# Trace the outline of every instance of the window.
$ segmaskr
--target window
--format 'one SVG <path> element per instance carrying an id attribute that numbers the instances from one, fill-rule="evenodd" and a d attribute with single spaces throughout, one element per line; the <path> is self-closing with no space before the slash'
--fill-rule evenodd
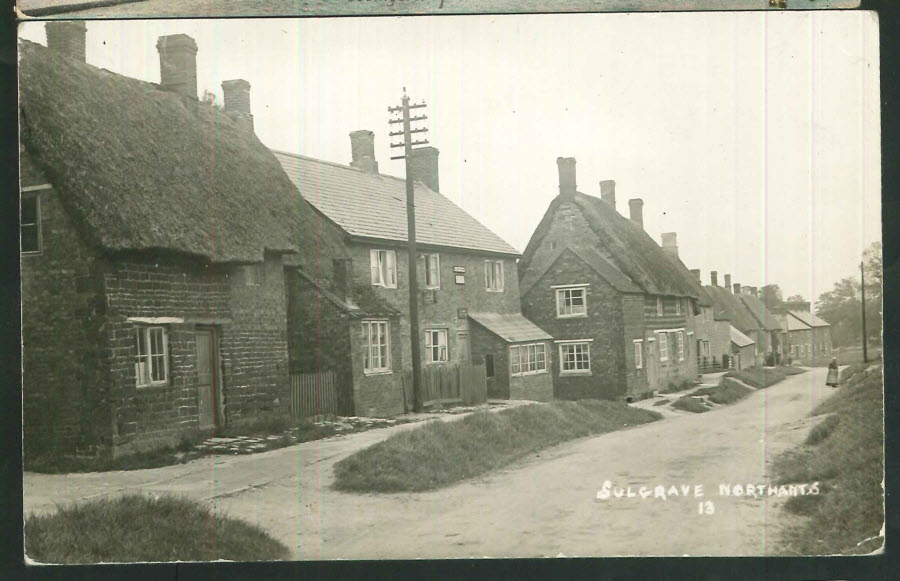
<path id="1" fill-rule="evenodd" d="M 663 304 L 662 297 L 658 296 L 656 298 L 656 308 L 657 314 L 658 316 L 662 316 L 664 312 L 663 308 Z"/>
<path id="2" fill-rule="evenodd" d="M 668 361 L 668 342 L 667 333 L 662 333 L 658 333 L 658 339 L 659 361 Z"/>
<path id="3" fill-rule="evenodd" d="M 425 254 L 425 289 L 440 289 L 440 260 L 438 254 Z"/>
<path id="4" fill-rule="evenodd" d="M 545 373 L 547 368 L 546 365 L 546 348 L 544 343 L 538 343 L 534 344 L 510 346 L 511 375 L 515 376 L 528 374 Z"/>
<path id="5" fill-rule="evenodd" d="M 371 273 L 372 285 L 388 288 L 397 288 L 397 276 L 396 253 L 392 250 L 370 250 Z"/>
<path id="6" fill-rule="evenodd" d="M 447 336 L 447 332 L 444 328 L 437 330 L 425 330 L 425 336 L 426 358 L 426 363 L 436 363 L 448 361 Z"/>
<path id="7" fill-rule="evenodd" d="M 682 299 L 678 297 L 676 297 L 675 302 L 676 311 L 676 315 L 681 315 L 682 313 Z"/>
<path id="8" fill-rule="evenodd" d="M 486 289 L 491 292 L 502 292 L 504 288 L 503 273 L 503 261 L 496 261 L 490 260 L 485 262 L 485 275 Z"/>
<path id="9" fill-rule="evenodd" d="M 710 342 L 708 341 L 702 341 L 701 344 L 701 355 L 705 357 L 709 357 L 710 353 Z"/>
<path id="10" fill-rule="evenodd" d="M 556 290 L 557 314 L 558 317 L 573 317 L 586 316 L 586 287 L 580 287 L 578 288 L 560 288 Z"/>
<path id="11" fill-rule="evenodd" d="M 391 370 L 389 323 L 385 321 L 362 321 L 362 329 L 364 348 L 364 373 L 383 373 Z"/>
<path id="12" fill-rule="evenodd" d="M 679 361 L 684 361 L 685 357 L 684 350 L 684 331 L 678 331 L 676 336 L 677 338 L 677 353 Z"/>
<path id="13" fill-rule="evenodd" d="M 590 372 L 590 355 L 588 342 L 572 342 L 560 344 L 560 356 L 561 374 L 570 374 Z"/>
<path id="14" fill-rule="evenodd" d="M 485 376 L 488 378 L 492 378 L 495 376 L 494 365 L 494 354 L 484 354 L 485 372 Z"/>
<path id="15" fill-rule="evenodd" d="M 22 253 L 37 253 L 41 251 L 41 235 L 40 212 L 40 205 L 38 196 L 34 194 L 23 194 L 21 198 L 20 227 L 20 241 Z"/>
<path id="16" fill-rule="evenodd" d="M 167 380 L 167 361 L 168 357 L 167 334 L 164 327 L 135 327 L 136 350 L 135 357 L 135 368 L 136 386 L 141 387 L 165 384 Z"/>
<path id="17" fill-rule="evenodd" d="M 642 352 L 643 340 L 635 340 L 633 342 L 635 369 L 642 369 L 643 365 L 643 356 Z"/>

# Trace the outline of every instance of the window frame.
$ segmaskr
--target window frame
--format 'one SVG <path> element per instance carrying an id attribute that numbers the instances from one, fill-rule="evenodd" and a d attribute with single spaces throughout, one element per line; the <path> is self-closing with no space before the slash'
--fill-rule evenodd
<path id="1" fill-rule="evenodd" d="M 633 346 L 633 350 L 635 362 L 635 369 L 639 370 L 643 368 L 643 339 L 632 340 Z"/>
<path id="2" fill-rule="evenodd" d="M 659 359 L 660 362 L 666 362 L 669 360 L 668 355 L 668 341 L 667 332 L 663 331 L 664 332 L 657 332 L 657 336 Z"/>
<path id="3" fill-rule="evenodd" d="M 590 349 L 591 340 L 570 340 L 557 342 L 558 346 L 559 362 L 560 376 L 583 375 L 592 375 Z M 569 347 L 575 348 L 578 347 L 583 347 L 583 361 L 586 361 L 586 368 L 565 369 L 567 361 L 565 349 Z M 576 366 L 578 361 L 576 352 L 575 357 Z"/>
<path id="4" fill-rule="evenodd" d="M 491 259 L 492 260 L 485 260 L 485 288 L 487 292 L 496 292 L 500 293 L 504 292 L 504 261 Z M 499 266 L 499 277 L 495 277 L 493 266 L 495 265 Z M 496 286 L 490 286 L 492 282 Z M 498 281 L 497 278 L 499 278 L 499 285 L 497 286 Z"/>
<path id="5" fill-rule="evenodd" d="M 674 313 L 678 316 L 681 316 L 683 311 L 682 304 L 682 300 L 684 300 L 680 297 L 676 297 L 675 300 L 676 313 Z"/>
<path id="6" fill-rule="evenodd" d="M 556 302 L 556 314 L 557 318 L 580 318 L 587 317 L 587 293 L 588 283 L 581 285 L 565 285 L 551 287 L 555 290 Z M 581 292 L 582 311 L 566 313 L 561 312 L 565 299 L 565 294 L 574 292 L 577 291 Z M 570 302 L 574 297 L 570 296 Z"/>
<path id="7" fill-rule="evenodd" d="M 540 374 L 548 372 L 548 351 L 544 342 L 538 342 L 513 345 L 509 346 L 510 376 L 515 377 Z M 525 355 L 525 359 L 523 363 L 521 354 L 524 349 Z M 523 365 L 529 367 L 526 371 L 522 371 Z M 539 349 L 542 355 L 539 361 L 538 354 Z M 514 370 L 517 365 L 519 368 L 519 372 Z M 533 360 L 530 358 L 533 353 Z M 539 363 L 542 367 L 538 367 Z M 534 369 L 530 369 L 533 365 Z"/>
<path id="8" fill-rule="evenodd" d="M 19 221 L 19 226 L 20 254 L 25 255 L 40 255 L 43 251 L 41 197 L 38 192 L 51 187 L 48 185 L 23 188 L 20 194 Z M 24 250 L 22 232 L 26 226 L 35 228 L 37 248 L 34 250 Z M 26 200 L 34 200 L 35 204 L 35 222 L 23 223 L 22 211 Z"/>
<path id="9" fill-rule="evenodd" d="M 394 289 L 398 288 L 398 268 L 396 251 L 392 249 L 370 249 L 370 273 L 372 286 L 384 288 Z M 393 281 L 386 281 L 384 277 L 392 274 Z M 377 267 L 378 280 L 374 277 Z M 388 260 L 388 256 L 392 256 L 392 260 Z M 384 256 L 383 263 L 380 257 Z M 392 264 L 392 268 L 389 268 Z"/>
<path id="10" fill-rule="evenodd" d="M 427 290 L 437 290 L 441 288 L 440 254 L 436 253 L 426 253 L 423 255 L 424 259 L 424 283 L 425 281 L 424 288 Z M 432 271 L 430 262 L 433 258 L 435 263 L 434 274 L 436 278 L 436 282 L 433 280 L 429 282 L 429 275 Z"/>
<path id="11" fill-rule="evenodd" d="M 392 373 L 391 360 L 391 344 L 390 321 L 383 319 L 368 319 L 361 322 L 363 337 L 363 370 L 365 375 L 372 375 Z M 384 343 L 372 344 L 372 328 L 381 329 L 383 324 L 383 329 L 380 336 L 384 338 Z M 372 352 L 373 349 L 379 349 L 377 357 L 380 361 L 381 365 L 376 367 L 372 364 L 375 359 Z M 380 352 L 382 345 L 385 349 L 384 357 Z"/>
<path id="12" fill-rule="evenodd" d="M 425 334 L 426 365 L 446 363 L 450 361 L 448 331 L 446 328 L 430 328 L 424 330 Z M 444 359 L 433 360 L 434 348 L 437 348 L 439 353 L 442 346 Z M 433 343 L 435 335 L 439 340 L 437 344 Z M 443 344 L 439 341 L 443 337 Z"/>
<path id="13" fill-rule="evenodd" d="M 168 330 L 165 326 L 157 325 L 134 325 L 135 349 L 134 354 L 135 376 L 135 386 L 139 389 L 169 385 L 169 365 Z M 157 330 L 160 334 L 159 343 L 162 348 L 161 352 L 154 352 L 154 342 L 151 335 Z M 153 379 L 158 361 L 162 363 L 163 378 L 159 379 Z M 143 337 L 143 344 L 146 352 L 141 352 L 141 337 Z"/>
<path id="14" fill-rule="evenodd" d="M 676 332 L 676 341 L 678 361 L 680 362 L 685 360 L 685 342 L 684 331 L 680 330 Z"/>
<path id="15" fill-rule="evenodd" d="M 663 303 L 662 296 L 657 296 L 656 299 L 656 312 L 657 316 L 663 316 L 664 314 L 664 307 Z"/>

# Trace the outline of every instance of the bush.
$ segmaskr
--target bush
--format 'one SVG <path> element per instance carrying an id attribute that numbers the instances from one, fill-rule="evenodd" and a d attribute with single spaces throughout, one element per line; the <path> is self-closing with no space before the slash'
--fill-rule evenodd
<path id="1" fill-rule="evenodd" d="M 556 402 L 549 404 L 535 404 L 506 409 L 498 412 L 480 411 L 455 422 L 430 422 L 419 428 L 397 433 L 385 440 L 339 461 L 334 467 L 335 489 L 360 492 L 391 492 L 432 490 L 500 468 L 536 451 L 576 438 L 613 431 L 657 420 L 663 417 L 656 412 L 628 406 L 622 402 L 599 400 L 583 400 L 575 402 Z"/>
<path id="2" fill-rule="evenodd" d="M 158 561 L 265 560 L 281 560 L 290 558 L 289 549 L 260 529 L 243 521 L 215 514 L 206 506 L 190 500 L 167 495 L 157 498 L 139 495 L 127 495 L 118 498 L 93 500 L 60 509 L 52 515 L 29 515 L 24 525 L 25 551 L 30 558 L 45 563 L 150 562 Z"/>

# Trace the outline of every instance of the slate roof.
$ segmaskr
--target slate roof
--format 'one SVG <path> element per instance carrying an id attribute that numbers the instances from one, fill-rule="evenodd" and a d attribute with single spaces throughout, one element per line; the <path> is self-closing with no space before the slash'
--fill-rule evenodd
<path id="1" fill-rule="evenodd" d="M 754 318 L 760 323 L 762 329 L 766 331 L 778 330 L 781 329 L 781 325 L 777 319 L 773 316 L 758 297 L 743 293 L 738 296 Z"/>
<path id="2" fill-rule="evenodd" d="M 577 246 L 580 252 L 589 246 L 611 267 L 626 277 L 643 293 L 654 295 L 683 296 L 701 299 L 694 277 L 680 262 L 672 259 L 639 225 L 619 214 L 612 206 L 598 198 L 577 192 L 570 197 L 557 196 L 551 203 L 526 248 L 519 268 L 522 294 L 526 293 L 547 270 L 546 255 L 535 261 L 545 236 L 549 233 L 557 207 L 564 202 L 569 203 L 580 212 L 594 235 L 591 241 L 574 241 L 569 246 Z"/>
<path id="3" fill-rule="evenodd" d="M 794 311 L 792 309 L 789 313 L 810 327 L 830 327 L 830 324 L 818 317 L 813 313 L 802 311 Z"/>
<path id="4" fill-rule="evenodd" d="M 754 344 L 755 342 L 733 326 L 730 326 L 730 341 L 739 347 L 745 347 Z"/>
<path id="5" fill-rule="evenodd" d="M 496 313 L 469 313 L 469 318 L 506 341 L 512 343 L 530 341 L 553 340 L 551 336 L 519 313 L 500 314 Z"/>
<path id="6" fill-rule="evenodd" d="M 369 173 L 353 167 L 274 150 L 274 154 L 303 197 L 324 215 L 353 237 L 387 240 L 402 242 L 407 241 L 407 225 L 405 180 L 386 175 Z M 416 211 L 416 236 L 417 243 L 517 256 L 519 252 L 443 195 L 432 191 L 420 182 L 415 182 Z"/>
<path id="7" fill-rule="evenodd" d="M 798 318 L 790 315 L 784 315 L 781 319 L 782 330 L 784 330 L 784 326 L 787 325 L 787 331 L 801 331 L 810 330 L 811 326 L 805 323 Z"/>
<path id="8" fill-rule="evenodd" d="M 730 321 L 732 325 L 742 332 L 755 331 L 760 329 L 760 324 L 750 313 L 746 307 L 737 296 L 733 294 L 730 290 L 723 287 L 708 285 L 703 287 L 712 300 L 715 313 L 720 313 L 716 318 L 724 318 Z"/>

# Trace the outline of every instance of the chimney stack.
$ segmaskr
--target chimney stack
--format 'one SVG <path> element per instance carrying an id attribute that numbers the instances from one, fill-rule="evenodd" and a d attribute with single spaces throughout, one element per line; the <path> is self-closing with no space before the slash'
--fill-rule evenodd
<path id="1" fill-rule="evenodd" d="M 711 286 L 718 286 L 717 275 L 717 271 L 712 271 L 711 270 L 710 275 Z"/>
<path id="2" fill-rule="evenodd" d="M 222 81 L 222 87 L 224 95 L 224 110 L 227 112 L 248 123 L 252 130 L 253 125 L 253 117 L 251 113 L 250 100 L 250 84 L 246 80 L 240 79 Z"/>
<path id="3" fill-rule="evenodd" d="M 753 288 L 748 285 L 746 285 L 741 287 L 741 290 L 743 294 L 747 294 L 748 295 L 752 294 L 752 289 Z"/>
<path id="4" fill-rule="evenodd" d="M 157 46 L 160 56 L 160 86 L 165 90 L 171 91 L 197 99 L 197 84 L 196 63 L 197 45 L 193 38 L 184 34 L 176 34 L 158 38 Z"/>
<path id="5" fill-rule="evenodd" d="M 411 167 L 414 179 L 422 182 L 430 189 L 435 192 L 439 192 L 439 178 L 438 163 L 439 149 L 429 146 L 418 149 L 412 151 Z"/>
<path id="6" fill-rule="evenodd" d="M 740 283 L 734 283 L 733 286 L 733 294 L 738 296 L 741 292 L 741 287 Z"/>
<path id="7" fill-rule="evenodd" d="M 86 63 L 86 25 L 84 21 L 54 21 L 46 23 L 45 28 L 48 48 L 54 51 Z"/>
<path id="8" fill-rule="evenodd" d="M 669 233 L 664 233 L 661 235 L 662 239 L 662 247 L 664 251 L 676 258 L 678 257 L 677 233 L 671 232 Z"/>
<path id="9" fill-rule="evenodd" d="M 604 180 L 599 182 L 601 196 L 601 200 L 607 203 L 614 208 L 616 207 L 615 186 L 615 180 Z"/>
<path id="10" fill-rule="evenodd" d="M 572 157 L 558 157 L 557 161 L 559 177 L 559 195 L 573 195 L 576 191 L 576 160 Z"/>
<path id="11" fill-rule="evenodd" d="M 754 296 L 758 296 L 758 288 L 754 286 L 752 286 L 751 288 L 750 286 L 751 294 Z"/>
<path id="12" fill-rule="evenodd" d="M 367 130 L 358 130 L 350 133 L 352 162 L 349 164 L 367 173 L 378 174 L 378 164 L 375 158 L 374 132 Z"/>
<path id="13" fill-rule="evenodd" d="M 638 224 L 643 229 L 643 215 L 642 217 L 643 200 L 639 198 L 628 200 L 630 212 L 630 219 Z"/>
<path id="14" fill-rule="evenodd" d="M 691 271 L 690 271 L 694 276 L 696 278 L 697 282 L 701 282 L 701 270 L 699 269 L 691 269 Z"/>
<path id="15" fill-rule="evenodd" d="M 725 274 L 724 277 L 724 284 L 725 288 L 729 289 L 732 287 L 731 280 L 731 275 L 729 274 Z"/>

